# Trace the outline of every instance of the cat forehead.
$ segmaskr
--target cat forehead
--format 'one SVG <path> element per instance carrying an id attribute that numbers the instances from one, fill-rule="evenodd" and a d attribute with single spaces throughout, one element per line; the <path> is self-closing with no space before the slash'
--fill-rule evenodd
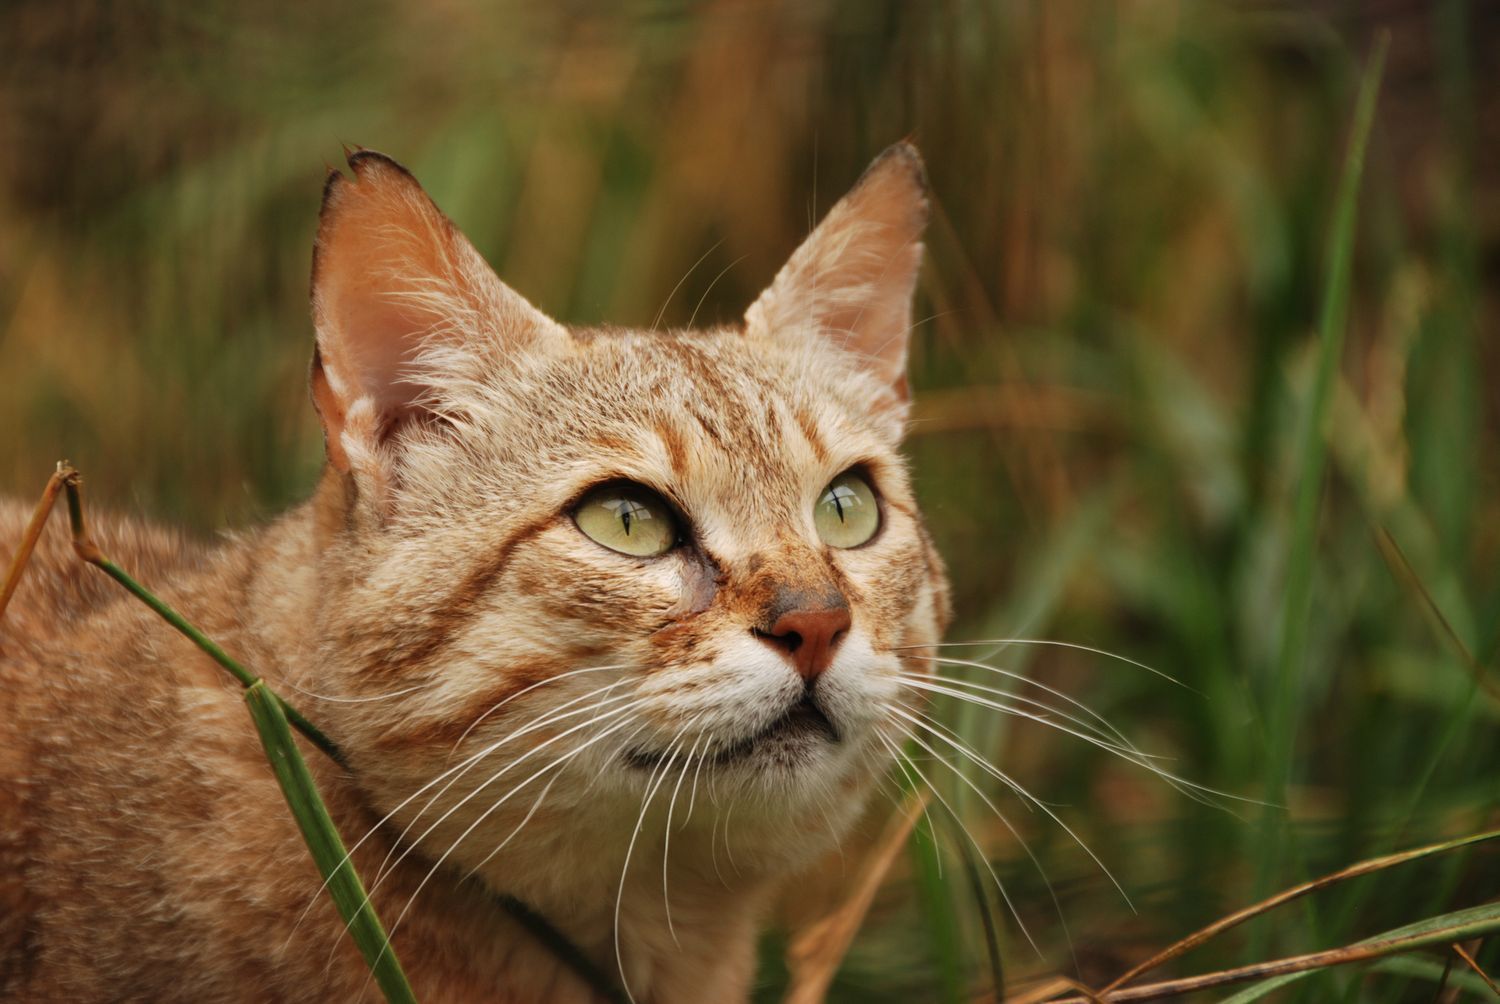
<path id="1" fill-rule="evenodd" d="M 586 328 L 509 364 L 469 391 L 479 396 L 464 408 L 480 446 L 493 457 L 489 476 L 520 482 L 539 495 L 561 495 L 602 478 L 621 477 L 644 482 L 687 501 L 782 497 L 790 504 L 853 463 L 896 466 L 897 435 L 872 415 L 870 402 L 888 391 L 837 353 L 813 343 L 804 348 L 754 340 L 737 328 L 657 332 L 632 329 Z"/>
<path id="2" fill-rule="evenodd" d="M 566 424 L 580 430 L 657 429 L 666 425 L 705 436 L 714 441 L 779 453 L 790 433 L 879 437 L 880 425 L 870 421 L 871 402 L 886 390 L 837 353 L 814 341 L 796 350 L 775 342 L 754 340 L 737 328 L 656 332 L 619 328 L 592 328 L 573 331 L 566 344 L 542 356 L 533 378 L 537 385 L 521 389 L 537 409 L 567 409 Z"/>

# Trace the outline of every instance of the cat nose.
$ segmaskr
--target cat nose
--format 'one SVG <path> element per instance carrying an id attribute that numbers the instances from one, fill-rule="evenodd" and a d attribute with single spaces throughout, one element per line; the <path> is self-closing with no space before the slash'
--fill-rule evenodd
<path id="1" fill-rule="evenodd" d="M 841 600 L 838 605 L 806 609 L 792 609 L 779 613 L 768 630 L 753 629 L 756 636 L 769 645 L 785 653 L 798 673 L 810 685 L 830 666 L 836 647 L 849 630 L 851 619 L 849 609 Z"/>

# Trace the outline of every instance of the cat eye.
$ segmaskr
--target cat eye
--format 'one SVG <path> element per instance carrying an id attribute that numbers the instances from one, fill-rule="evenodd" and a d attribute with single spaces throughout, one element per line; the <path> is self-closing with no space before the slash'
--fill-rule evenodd
<path id="1" fill-rule="evenodd" d="M 839 548 L 857 547 L 871 539 L 880 526 L 880 513 L 873 489 L 861 475 L 853 471 L 847 471 L 831 481 L 815 505 L 814 522 L 819 537 L 828 545 Z"/>
<path id="2" fill-rule="evenodd" d="M 574 522 L 585 535 L 599 544 L 621 553 L 638 557 L 653 557 L 671 550 L 678 541 L 678 529 L 672 510 L 658 494 L 640 485 L 628 483 L 614 483 L 595 488 L 582 499 L 573 511 Z"/>

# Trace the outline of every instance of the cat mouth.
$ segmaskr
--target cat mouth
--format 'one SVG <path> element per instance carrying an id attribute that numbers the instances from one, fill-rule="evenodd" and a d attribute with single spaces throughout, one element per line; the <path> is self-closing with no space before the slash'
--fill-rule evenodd
<path id="1" fill-rule="evenodd" d="M 700 764 L 710 767 L 724 767 L 747 761 L 760 753 L 785 761 L 808 753 L 813 744 L 821 742 L 836 744 L 841 741 L 839 730 L 809 693 L 761 731 L 727 745 L 690 758 L 678 758 L 685 768 Z M 655 769 L 670 758 L 665 752 L 636 749 L 625 754 L 625 760 L 631 766 L 640 769 Z"/>

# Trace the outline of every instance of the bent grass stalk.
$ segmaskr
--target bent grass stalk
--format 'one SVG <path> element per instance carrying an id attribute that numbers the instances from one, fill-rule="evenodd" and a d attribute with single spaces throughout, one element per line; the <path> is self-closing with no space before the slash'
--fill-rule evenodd
<path id="1" fill-rule="evenodd" d="M 328 891 L 389 1004 L 417 1004 L 415 996 L 378 917 L 292 735 L 293 726 L 332 760 L 344 762 L 336 745 L 257 677 L 179 614 L 109 559 L 88 533 L 81 498 L 81 475 L 66 462 L 61 462 L 49 480 L 10 567 L 0 597 L 0 617 L 4 612 L 61 489 L 66 493 L 74 550 L 81 559 L 101 569 L 222 666 L 245 688 L 245 699 L 269 762 Z"/>

